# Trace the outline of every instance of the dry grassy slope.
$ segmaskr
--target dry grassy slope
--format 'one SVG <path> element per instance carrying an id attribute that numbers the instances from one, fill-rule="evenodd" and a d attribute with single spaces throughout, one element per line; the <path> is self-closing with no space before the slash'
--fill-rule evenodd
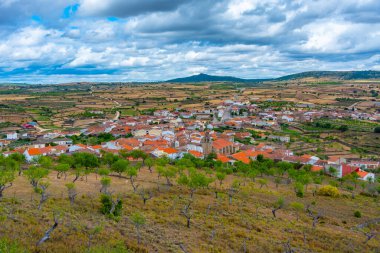
<path id="1" fill-rule="evenodd" d="M 94 237 L 92 245 L 114 245 L 121 242 L 135 249 L 145 249 L 150 252 L 181 252 L 179 243 L 189 252 L 241 252 L 246 244 L 247 252 L 283 252 L 283 242 L 290 240 L 290 244 L 299 252 L 374 252 L 380 248 L 380 238 L 372 239 L 368 244 L 363 244 L 365 238 L 363 234 L 352 229 L 356 225 L 380 215 L 380 204 L 370 197 L 359 196 L 354 200 L 348 197 L 341 197 L 337 199 L 319 196 L 315 197 L 309 192 L 305 198 L 296 198 L 291 186 L 281 185 L 277 190 L 272 182 L 267 188 L 259 189 L 259 185 L 248 181 L 233 201 L 229 206 L 227 194 L 220 194 L 216 200 L 212 190 L 199 190 L 194 197 L 193 208 L 193 217 L 190 229 L 186 228 L 186 222 L 180 211 L 189 198 L 188 190 L 176 186 L 166 189 L 163 178 L 157 184 L 157 175 L 148 173 L 144 168 L 139 175 L 139 186 L 154 191 L 155 197 L 144 206 L 140 197 L 132 192 L 129 182 L 124 179 L 112 178 L 112 191 L 123 196 L 123 216 L 119 222 L 112 221 L 99 213 L 99 179 L 90 174 L 87 181 L 78 181 L 77 185 L 79 196 L 75 205 L 71 207 L 66 197 L 65 183 L 70 180 L 56 179 L 53 173 L 48 177 L 51 183 L 49 190 L 51 197 L 41 211 L 36 210 L 37 194 L 33 193 L 31 187 L 24 177 L 17 178 L 13 187 L 5 192 L 6 197 L 0 204 L 4 217 L 4 206 L 8 210 L 12 210 L 17 220 L 5 219 L 0 227 L 0 235 L 20 241 L 23 245 L 35 251 L 35 243 L 52 224 L 53 220 L 52 213 L 56 211 L 62 212 L 62 221 L 57 230 L 53 232 L 52 239 L 40 247 L 40 252 L 82 252 L 87 247 L 88 239 L 86 226 L 90 228 L 100 224 L 105 228 Z M 277 219 L 273 218 L 270 208 L 280 195 L 285 196 L 287 205 L 293 201 L 307 203 L 316 202 L 314 209 L 322 212 L 324 217 L 314 230 L 311 225 L 311 219 L 303 211 L 298 222 L 295 213 L 288 206 L 277 212 Z M 136 246 L 136 232 L 128 217 L 137 210 L 147 217 L 147 224 L 142 230 L 143 246 Z M 355 210 L 361 210 L 363 218 L 355 218 L 353 214 Z M 231 176 L 226 179 L 224 187 L 228 186 L 233 180 Z"/>

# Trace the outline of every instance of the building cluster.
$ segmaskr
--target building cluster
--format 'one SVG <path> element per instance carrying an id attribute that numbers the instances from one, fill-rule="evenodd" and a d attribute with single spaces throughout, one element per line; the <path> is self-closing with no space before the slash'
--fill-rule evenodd
<path id="1" fill-rule="evenodd" d="M 166 156 L 172 159 L 180 158 L 186 153 L 202 159 L 212 153 L 216 153 L 216 159 L 224 163 L 233 164 L 237 162 L 249 163 L 260 155 L 278 161 L 311 165 L 312 171 L 321 171 L 332 174 L 333 167 L 335 177 L 342 177 L 355 171 L 362 180 L 374 180 L 375 174 L 369 171 L 380 167 L 379 161 L 367 160 L 347 160 L 341 157 L 331 157 L 327 160 L 323 160 L 316 156 L 308 155 L 297 156 L 290 150 L 286 148 L 284 144 L 290 141 L 290 137 L 285 135 L 265 134 L 265 129 L 278 129 L 281 123 L 289 123 L 295 120 L 309 121 L 324 116 L 329 112 L 320 112 L 308 107 L 295 110 L 289 110 L 279 111 L 268 108 L 262 109 L 257 105 L 246 102 L 227 101 L 214 108 L 206 108 L 200 111 L 168 110 L 157 110 L 152 115 L 130 116 L 108 121 L 79 130 L 53 131 L 37 132 L 38 126 L 34 121 L 23 125 L 25 130 L 23 133 L 9 132 L 0 143 L 4 147 L 17 140 L 29 138 L 30 142 L 10 150 L 4 151 L 3 155 L 7 156 L 15 152 L 23 153 L 29 163 L 40 156 L 55 156 L 77 152 L 89 152 L 101 157 L 103 151 L 117 154 L 121 151 L 141 150 L 154 157 L 161 157 Z M 103 142 L 98 145 L 89 145 L 74 143 L 71 136 L 94 137 L 104 134 L 112 135 L 112 140 Z"/>

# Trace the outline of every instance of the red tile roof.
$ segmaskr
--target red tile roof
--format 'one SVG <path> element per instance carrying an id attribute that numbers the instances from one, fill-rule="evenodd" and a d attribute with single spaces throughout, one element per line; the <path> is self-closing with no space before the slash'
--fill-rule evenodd
<path id="1" fill-rule="evenodd" d="M 318 172 L 323 170 L 325 168 L 322 166 L 314 165 L 311 167 L 311 171 L 314 172 Z"/>
<path id="2" fill-rule="evenodd" d="M 226 163 L 230 161 L 230 159 L 226 156 L 219 154 L 217 154 L 217 160 L 221 161 L 222 163 Z"/>
<path id="3" fill-rule="evenodd" d="M 357 173 L 359 177 L 363 178 L 368 175 L 368 172 L 358 169 L 355 171 Z"/>
<path id="4" fill-rule="evenodd" d="M 190 150 L 187 152 L 195 157 L 199 158 L 203 157 L 203 154 L 200 152 L 194 150 Z"/>
<path id="5" fill-rule="evenodd" d="M 245 152 L 238 152 L 240 153 L 236 153 L 232 155 L 233 158 L 244 163 L 249 164 L 250 162 L 250 160 L 248 156 Z"/>
<path id="6" fill-rule="evenodd" d="M 213 142 L 212 144 L 215 149 L 219 150 L 229 146 L 232 146 L 233 144 L 232 142 L 222 139 L 218 139 L 214 141 Z"/>
<path id="7" fill-rule="evenodd" d="M 162 151 L 168 154 L 174 154 L 179 152 L 174 148 L 165 148 L 163 149 L 162 150 Z"/>

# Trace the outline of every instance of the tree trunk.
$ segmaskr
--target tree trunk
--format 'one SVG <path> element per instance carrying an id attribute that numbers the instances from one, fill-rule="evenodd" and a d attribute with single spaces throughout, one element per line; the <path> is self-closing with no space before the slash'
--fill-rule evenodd
<path id="1" fill-rule="evenodd" d="M 192 200 L 193 198 L 193 194 L 194 196 L 195 189 L 190 189 L 190 196 Z"/>
<path id="2" fill-rule="evenodd" d="M 172 186 L 172 184 L 169 178 L 170 177 L 166 177 L 167 184 L 168 186 Z"/>
<path id="3" fill-rule="evenodd" d="M 44 236 L 40 239 L 41 240 L 37 242 L 36 246 L 39 246 L 40 245 L 49 239 L 50 239 L 50 234 L 55 230 L 58 225 L 58 221 L 59 220 L 55 219 L 55 223 L 54 224 L 50 229 L 46 231 Z"/>
<path id="4" fill-rule="evenodd" d="M 273 210 L 272 208 L 272 213 L 274 217 L 275 219 L 276 217 L 276 211 L 280 209 L 281 208 L 274 208 Z"/>
<path id="5" fill-rule="evenodd" d="M 137 230 L 137 239 L 139 246 L 141 241 L 140 231 L 138 227 L 136 228 Z"/>
<path id="6" fill-rule="evenodd" d="M 77 174 L 76 173 L 74 180 L 71 182 L 75 183 L 79 178 L 79 175 Z"/>

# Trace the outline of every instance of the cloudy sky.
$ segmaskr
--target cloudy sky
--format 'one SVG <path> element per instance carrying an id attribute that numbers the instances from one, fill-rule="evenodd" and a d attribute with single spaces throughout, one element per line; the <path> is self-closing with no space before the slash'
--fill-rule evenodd
<path id="1" fill-rule="evenodd" d="M 311 70 L 380 70 L 380 0 L 190 0 L 7 0 L 0 0 L 0 82 L 59 83 L 69 81 L 147 81 L 162 80 L 200 73 L 206 73 L 216 75 L 229 75 L 247 78 L 265 78 Z"/>

